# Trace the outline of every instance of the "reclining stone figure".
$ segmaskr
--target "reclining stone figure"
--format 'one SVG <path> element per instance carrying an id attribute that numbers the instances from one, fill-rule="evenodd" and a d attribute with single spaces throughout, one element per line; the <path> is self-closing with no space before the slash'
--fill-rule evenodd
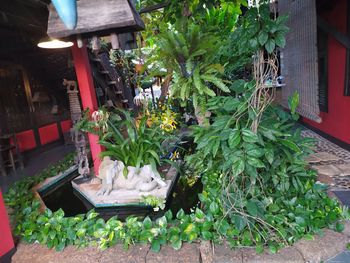
<path id="1" fill-rule="evenodd" d="M 97 194 L 100 195 L 109 195 L 112 190 L 116 190 L 120 189 L 127 190 L 137 190 L 141 192 L 148 192 L 153 190 L 158 187 L 163 187 L 167 185 L 161 178 L 158 172 L 153 170 L 150 165 L 146 165 L 138 169 L 135 167 L 127 166 L 127 176 L 124 176 L 124 172 L 125 166 L 123 162 L 119 161 L 114 161 L 105 156 L 99 168 L 99 173 L 98 177 L 102 180 L 102 185 L 100 189 Z"/>

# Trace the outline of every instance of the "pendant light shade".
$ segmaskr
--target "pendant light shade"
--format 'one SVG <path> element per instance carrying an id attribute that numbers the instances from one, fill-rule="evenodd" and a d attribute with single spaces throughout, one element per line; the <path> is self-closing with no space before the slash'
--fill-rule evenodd
<path id="1" fill-rule="evenodd" d="M 39 43 L 37 44 L 39 48 L 54 49 L 67 48 L 73 46 L 73 42 L 68 42 L 56 39 L 52 39 L 47 37 L 42 39 L 41 39 Z"/>

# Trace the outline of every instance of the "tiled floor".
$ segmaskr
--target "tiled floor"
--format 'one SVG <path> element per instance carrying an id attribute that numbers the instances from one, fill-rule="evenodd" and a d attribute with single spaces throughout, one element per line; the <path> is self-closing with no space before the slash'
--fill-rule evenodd
<path id="1" fill-rule="evenodd" d="M 56 147 L 47 151 L 36 155 L 32 157 L 25 160 L 25 166 L 23 170 L 17 169 L 16 173 L 11 170 L 7 176 L 0 176 L 0 187 L 2 192 L 6 192 L 11 184 L 27 176 L 32 176 L 38 173 L 52 164 L 56 163 L 61 160 L 69 153 L 74 151 L 74 146 L 70 145 L 62 145 L 57 147 Z"/>
<path id="2" fill-rule="evenodd" d="M 328 261 L 325 262 L 328 263 L 350 263 L 350 251 L 347 251 L 343 252 L 339 254 L 333 258 L 328 260 Z"/>
<path id="3" fill-rule="evenodd" d="M 316 141 L 315 149 L 314 149 L 316 158 L 319 153 L 321 153 L 324 155 L 328 155 L 325 160 L 317 161 L 309 164 L 314 168 L 322 166 L 325 167 L 334 169 L 336 170 L 343 165 L 350 164 L 350 152 L 342 148 L 322 137 L 316 133 L 305 128 L 302 132 L 302 136 L 314 138 Z M 331 190 L 350 190 L 350 169 L 344 172 L 342 171 L 336 172 L 332 175 L 329 170 L 324 175 L 329 176 L 332 181 L 329 185 Z"/>

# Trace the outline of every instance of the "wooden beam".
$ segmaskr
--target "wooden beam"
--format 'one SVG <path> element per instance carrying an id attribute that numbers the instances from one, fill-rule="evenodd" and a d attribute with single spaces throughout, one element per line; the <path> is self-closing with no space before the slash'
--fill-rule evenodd
<path id="1" fill-rule="evenodd" d="M 64 38 L 80 34 L 84 37 L 109 35 L 111 33 L 122 33 L 143 30 L 145 26 L 140 16 L 137 12 L 131 0 L 96 0 L 92 1 L 77 1 L 78 22 L 74 30 L 68 30 L 59 17 L 57 12 L 53 5 L 50 5 L 47 34 L 51 37 L 56 38 Z"/>
<path id="2" fill-rule="evenodd" d="M 32 96 L 30 83 L 27 71 L 24 69 L 22 69 L 22 74 L 24 86 L 26 96 L 28 105 L 31 113 L 35 111 L 35 108 L 32 100 Z"/>
<path id="3" fill-rule="evenodd" d="M 161 3 L 153 5 L 148 7 L 142 8 L 139 12 L 140 14 L 145 13 L 149 13 L 160 9 L 168 6 L 170 2 L 163 2 L 165 3 Z"/>

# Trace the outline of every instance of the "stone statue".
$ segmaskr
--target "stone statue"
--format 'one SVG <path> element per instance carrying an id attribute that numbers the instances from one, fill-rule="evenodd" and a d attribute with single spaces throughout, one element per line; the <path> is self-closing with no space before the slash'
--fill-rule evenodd
<path id="1" fill-rule="evenodd" d="M 102 185 L 100 189 L 97 194 L 100 195 L 109 195 L 112 190 L 136 190 L 142 192 L 148 192 L 153 190 L 158 187 L 165 187 L 166 183 L 162 180 L 158 172 L 153 171 L 150 165 L 146 165 L 138 169 L 135 167 L 127 166 L 127 174 L 128 175 L 124 176 L 124 172 L 125 166 L 123 162 L 119 161 L 114 161 L 105 156 L 99 168 L 99 173 L 98 177 L 102 180 Z"/>
<path id="2" fill-rule="evenodd" d="M 71 136 L 76 148 L 77 155 L 75 160 L 78 165 L 78 173 L 83 176 L 83 178 L 87 179 L 89 175 L 90 171 L 89 166 L 88 155 L 86 149 L 87 142 L 86 141 L 85 134 L 81 131 L 74 129 L 74 126 L 80 121 L 82 117 L 82 113 L 79 99 L 78 94 L 78 87 L 76 81 L 69 81 L 65 79 L 63 81 L 63 85 L 67 87 L 67 91 L 69 98 L 71 118 L 73 124 L 73 128 L 71 128 Z"/>

